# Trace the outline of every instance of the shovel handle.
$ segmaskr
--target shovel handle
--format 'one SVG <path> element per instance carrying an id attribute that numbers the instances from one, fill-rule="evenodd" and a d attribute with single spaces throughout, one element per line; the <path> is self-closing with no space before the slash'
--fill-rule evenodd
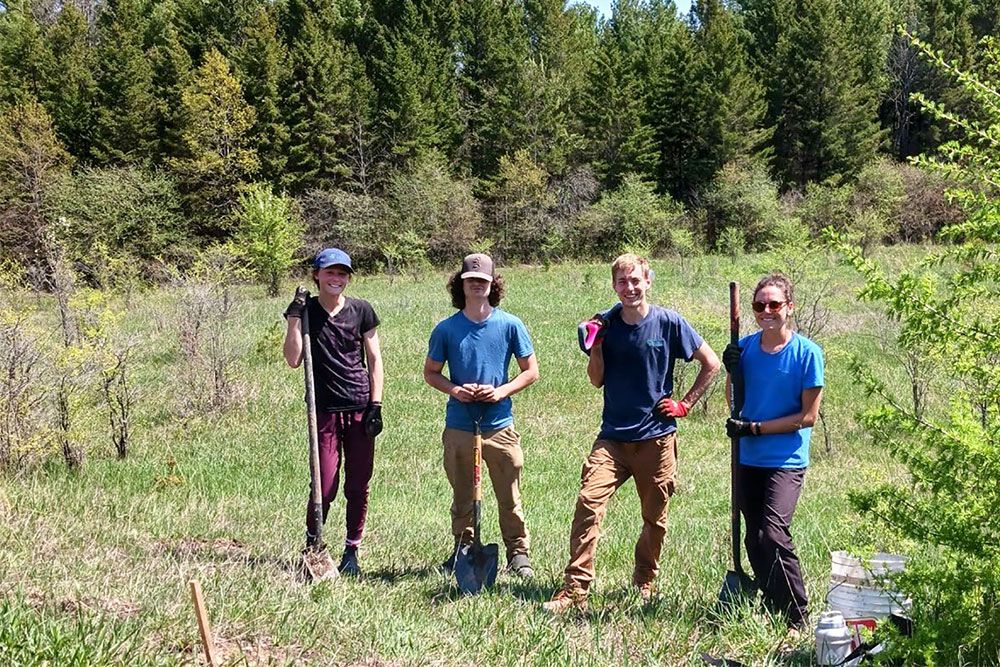
<path id="1" fill-rule="evenodd" d="M 740 542 L 741 534 L 741 518 L 737 500 L 737 494 L 739 471 L 740 445 L 739 437 L 731 438 L 731 533 L 733 568 L 740 575 L 745 574 L 742 565 Z M 733 281 L 729 284 L 730 308 L 730 342 L 738 345 L 740 329 L 739 282 Z M 732 393 L 731 414 L 732 418 L 738 418 L 742 409 L 744 398 L 744 386 L 742 373 L 736 368 L 730 376 L 731 389 Z"/>
<path id="2" fill-rule="evenodd" d="M 317 420 L 310 327 L 308 309 L 309 293 L 305 291 L 306 305 L 301 318 L 306 411 L 308 424 L 310 480 L 310 498 L 307 528 L 309 547 L 317 547 L 321 544 L 322 522 L 322 503 L 320 483 L 320 469 Z"/>

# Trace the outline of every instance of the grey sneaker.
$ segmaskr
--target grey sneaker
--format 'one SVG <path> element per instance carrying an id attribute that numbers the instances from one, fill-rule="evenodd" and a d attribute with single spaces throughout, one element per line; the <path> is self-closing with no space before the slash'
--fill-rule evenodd
<path id="1" fill-rule="evenodd" d="M 516 554 L 508 560 L 508 571 L 522 579 L 529 579 L 533 577 L 534 573 L 527 554 Z"/>

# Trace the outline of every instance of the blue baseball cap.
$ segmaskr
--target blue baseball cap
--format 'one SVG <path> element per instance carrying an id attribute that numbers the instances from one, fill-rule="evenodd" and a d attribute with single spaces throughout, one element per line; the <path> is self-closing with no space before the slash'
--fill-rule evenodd
<path id="1" fill-rule="evenodd" d="M 315 269 L 322 269 L 330 266 L 337 265 L 343 266 L 349 273 L 354 273 L 349 255 L 341 249 L 335 248 L 327 248 L 319 251 L 314 258 L 313 265 Z"/>

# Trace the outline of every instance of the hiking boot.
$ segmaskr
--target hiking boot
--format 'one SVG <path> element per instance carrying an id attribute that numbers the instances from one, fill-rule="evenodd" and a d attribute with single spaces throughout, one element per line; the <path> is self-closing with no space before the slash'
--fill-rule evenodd
<path id="1" fill-rule="evenodd" d="M 509 572 L 522 579 L 531 579 L 534 574 L 527 554 L 516 554 L 509 559 L 507 568 Z"/>
<path id="2" fill-rule="evenodd" d="M 362 574 L 361 569 L 358 563 L 356 547 L 346 547 L 338 568 L 339 572 L 344 575 L 358 577 Z"/>
<path id="3" fill-rule="evenodd" d="M 542 604 L 542 609 L 547 612 L 554 615 L 558 615 L 566 613 L 570 611 L 575 611 L 582 614 L 586 613 L 588 605 L 587 600 L 587 595 L 584 591 L 570 589 L 565 586 L 553 595 L 552 599 Z"/>

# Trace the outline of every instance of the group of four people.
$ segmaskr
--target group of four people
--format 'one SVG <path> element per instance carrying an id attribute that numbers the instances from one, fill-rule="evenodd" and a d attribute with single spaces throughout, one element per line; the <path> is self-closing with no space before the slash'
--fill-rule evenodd
<path id="1" fill-rule="evenodd" d="M 714 351 L 679 313 L 648 302 L 653 277 L 647 260 L 625 253 L 611 265 L 612 286 L 620 304 L 594 317 L 587 372 L 591 384 L 603 390 L 604 402 L 601 429 L 584 464 L 570 536 L 570 554 L 563 585 L 543 607 L 552 613 L 586 609 L 600 527 L 610 496 L 632 477 L 640 499 L 643 526 L 636 546 L 633 583 L 644 601 L 652 596 L 677 468 L 677 419 L 685 417 L 709 387 L 721 365 Z M 473 489 L 473 434 L 478 423 L 482 433 L 483 453 L 495 494 L 509 573 L 531 578 L 530 543 L 520 491 L 523 452 L 513 422 L 511 397 L 540 377 L 531 339 L 522 320 L 500 308 L 506 286 L 487 254 L 468 255 L 447 283 L 455 313 L 433 327 L 422 374 L 426 383 L 449 396 L 442 439 L 444 466 L 452 490 L 451 527 L 454 542 L 442 568 L 451 570 L 458 547 L 472 539 Z M 807 597 L 789 529 L 808 463 L 810 430 L 818 415 L 823 382 L 823 356 L 817 345 L 795 332 L 789 319 L 794 307 L 792 284 L 783 275 L 773 274 L 762 279 L 753 292 L 752 306 L 760 331 L 727 348 L 722 356 L 728 371 L 743 373 L 747 396 L 740 416 L 727 420 L 727 433 L 741 442 L 738 502 L 746 521 L 748 556 L 764 599 L 785 616 L 791 628 L 806 623 Z M 347 533 L 340 568 L 344 574 L 360 574 L 356 552 L 363 532 L 374 458 L 374 440 L 382 428 L 381 406 L 383 375 L 375 311 L 366 300 L 345 297 L 353 270 L 348 254 L 332 247 L 316 254 L 312 273 L 319 295 L 307 301 L 298 293 L 286 311 L 285 359 L 294 368 L 302 359 L 301 314 L 308 308 L 316 387 L 324 520 L 336 494 L 343 459 Z M 678 400 L 672 392 L 676 361 L 697 361 L 700 370 L 689 390 Z M 512 356 L 521 371 L 511 379 L 508 370 Z"/>

